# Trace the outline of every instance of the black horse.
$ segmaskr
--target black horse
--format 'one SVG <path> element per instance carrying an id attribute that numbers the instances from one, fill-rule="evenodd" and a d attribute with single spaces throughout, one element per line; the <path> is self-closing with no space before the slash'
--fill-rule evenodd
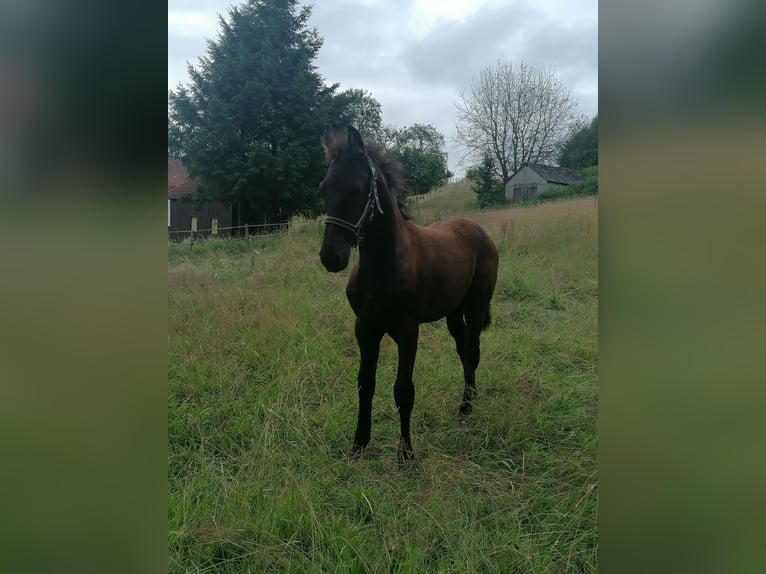
<path id="1" fill-rule="evenodd" d="M 325 268 L 332 273 L 347 268 L 351 246 L 359 245 L 359 260 L 350 273 L 346 294 L 356 317 L 355 332 L 361 355 L 358 376 L 359 411 L 351 458 L 359 457 L 370 440 L 372 399 L 375 390 L 380 341 L 388 333 L 398 346 L 398 371 L 393 391 L 400 418 L 399 462 L 404 464 L 414 457 L 409 428 L 414 399 L 413 372 L 420 324 L 445 317 L 463 366 L 465 386 L 459 413 L 465 417 L 472 412 L 472 398 L 476 393 L 475 372 L 480 360 L 480 333 L 490 324 L 490 302 L 497 278 L 498 252 L 492 241 L 478 224 L 463 218 L 455 218 L 423 228 L 409 221 L 405 210 L 396 199 L 396 191 L 403 189 L 400 167 L 386 155 L 382 147 L 374 144 L 366 146 L 357 130 L 349 125 L 347 140 L 339 139 L 329 129 L 325 135 L 326 159 L 330 165 L 318 189 L 326 204 L 328 213 L 320 257 Z"/>

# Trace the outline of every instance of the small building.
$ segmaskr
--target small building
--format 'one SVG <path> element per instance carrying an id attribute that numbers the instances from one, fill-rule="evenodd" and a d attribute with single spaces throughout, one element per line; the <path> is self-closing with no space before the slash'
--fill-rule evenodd
<path id="1" fill-rule="evenodd" d="M 505 197 L 507 202 L 517 202 L 531 199 L 543 191 L 550 191 L 577 183 L 583 179 L 580 173 L 568 168 L 531 163 L 525 163 L 511 178 L 505 185 Z"/>
<path id="2" fill-rule="evenodd" d="M 179 240 L 189 236 L 192 230 L 201 235 L 207 236 L 214 235 L 229 235 L 232 222 L 232 206 L 221 202 L 192 200 L 192 195 L 198 184 L 196 180 L 190 177 L 181 159 L 168 156 L 168 234 L 170 239 Z"/>

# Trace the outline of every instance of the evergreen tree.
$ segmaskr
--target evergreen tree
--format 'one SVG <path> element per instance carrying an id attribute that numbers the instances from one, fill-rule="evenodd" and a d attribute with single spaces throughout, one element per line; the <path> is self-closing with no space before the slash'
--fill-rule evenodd
<path id="1" fill-rule="evenodd" d="M 493 155 L 489 152 L 485 152 L 482 163 L 467 170 L 466 179 L 473 182 L 472 190 L 477 196 L 477 204 L 479 208 L 484 208 L 499 205 L 505 202 L 504 187 L 503 181 L 497 181 L 494 177 L 495 168 Z"/>
<path id="2" fill-rule="evenodd" d="M 220 17 L 218 38 L 208 41 L 207 55 L 200 59 L 197 67 L 189 66 L 190 86 L 181 85 L 169 95 L 169 149 L 180 142 L 185 163 L 191 175 L 200 179 L 202 193 L 209 198 L 233 202 L 238 224 L 285 221 L 294 213 L 316 214 L 318 209 L 316 187 L 325 171 L 320 136 L 330 122 L 336 86 L 325 87 L 313 64 L 322 42 L 316 30 L 306 28 L 311 7 L 299 6 L 297 0 L 250 0 L 229 10 L 227 18 Z"/>

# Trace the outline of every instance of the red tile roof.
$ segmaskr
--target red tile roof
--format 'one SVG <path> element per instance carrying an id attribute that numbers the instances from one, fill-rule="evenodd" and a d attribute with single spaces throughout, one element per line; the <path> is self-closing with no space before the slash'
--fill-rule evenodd
<path id="1" fill-rule="evenodd" d="M 197 181 L 190 177 L 181 159 L 168 156 L 168 199 L 177 199 L 194 191 L 197 185 Z"/>

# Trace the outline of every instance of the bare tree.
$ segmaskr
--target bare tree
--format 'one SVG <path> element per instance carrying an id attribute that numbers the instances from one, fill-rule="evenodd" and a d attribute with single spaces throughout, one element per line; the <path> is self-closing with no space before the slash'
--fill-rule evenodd
<path id="1" fill-rule="evenodd" d="M 493 159 L 495 175 L 505 183 L 525 162 L 537 163 L 554 162 L 558 156 L 561 143 L 568 133 L 570 125 L 576 118 L 576 103 L 569 88 L 550 70 L 536 68 L 522 61 L 518 66 L 499 60 L 496 64 L 487 66 L 473 80 L 469 89 L 460 93 L 460 102 L 456 103 L 459 114 L 456 140 L 467 148 L 466 157 L 478 164 L 487 152 Z"/>

